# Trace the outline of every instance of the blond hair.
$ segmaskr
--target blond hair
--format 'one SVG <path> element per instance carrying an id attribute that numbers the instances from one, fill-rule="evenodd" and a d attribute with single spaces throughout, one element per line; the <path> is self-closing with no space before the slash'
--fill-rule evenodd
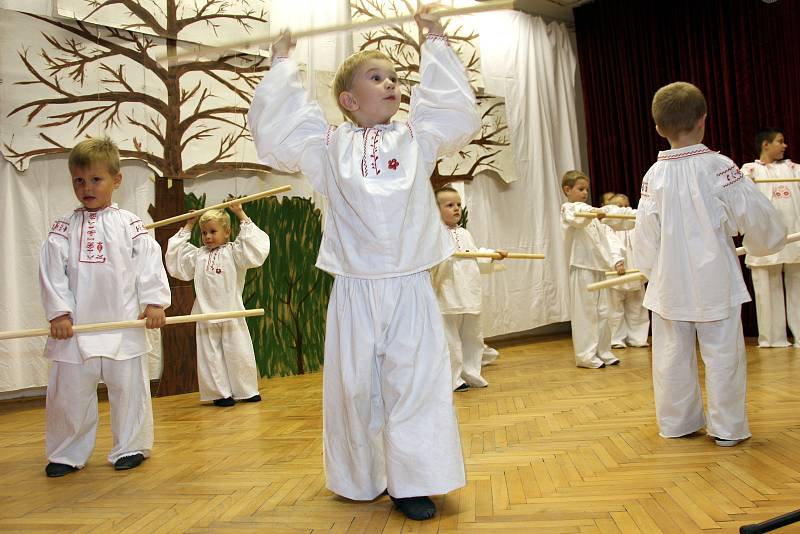
<path id="1" fill-rule="evenodd" d="M 120 171 L 120 160 L 119 151 L 115 143 L 108 136 L 103 137 L 89 138 L 82 141 L 75 145 L 70 152 L 68 160 L 68 165 L 70 170 L 89 168 L 100 164 L 105 165 L 110 175 L 116 176 Z"/>
<path id="2" fill-rule="evenodd" d="M 627 195 L 621 193 L 617 193 L 606 202 L 606 204 L 620 205 L 616 202 L 625 202 L 630 207 L 630 201 Z"/>
<path id="3" fill-rule="evenodd" d="M 455 193 L 460 195 L 456 189 L 451 185 L 447 184 L 440 187 L 434 191 L 435 197 L 438 201 L 439 194 L 442 193 L 448 192 Z"/>
<path id="4" fill-rule="evenodd" d="M 581 171 L 577 170 L 572 170 L 565 173 L 562 179 L 562 189 L 565 187 L 574 187 L 577 181 L 581 179 L 585 180 L 590 183 L 589 177 Z"/>
<path id="5" fill-rule="evenodd" d="M 231 220 L 229 215 L 225 209 L 213 209 L 205 212 L 200 216 L 199 223 L 200 227 L 209 222 L 217 222 L 224 230 L 230 230 L 231 226 Z"/>
<path id="6" fill-rule="evenodd" d="M 357 69 L 367 61 L 371 59 L 391 60 L 386 54 L 376 49 L 369 49 L 357 52 L 346 58 L 339 67 L 334 77 L 332 91 L 337 105 L 347 119 L 352 122 L 356 122 L 354 117 L 340 104 L 339 97 L 343 92 L 351 91 Z"/>
<path id="7" fill-rule="evenodd" d="M 693 130 L 698 121 L 707 113 L 706 100 L 699 88 L 688 82 L 674 82 L 659 89 L 654 95 L 651 109 L 653 118 L 661 133 L 666 137 L 674 137 L 682 133 Z"/>

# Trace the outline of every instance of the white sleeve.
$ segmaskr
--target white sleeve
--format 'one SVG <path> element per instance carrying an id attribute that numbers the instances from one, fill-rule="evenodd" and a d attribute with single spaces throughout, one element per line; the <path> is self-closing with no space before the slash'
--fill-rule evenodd
<path id="1" fill-rule="evenodd" d="M 476 105 L 474 93 L 469 83 L 464 66 L 447 42 L 446 37 L 429 34 L 422 48 L 420 70 L 420 83 L 412 90 L 409 115 L 409 124 L 422 149 L 426 161 L 432 167 L 438 157 L 452 154 L 470 142 L 481 127 L 481 121 Z"/>
<path id="2" fill-rule="evenodd" d="M 632 238 L 633 258 L 632 264 L 637 266 L 649 279 L 652 270 L 658 258 L 658 253 L 660 246 L 661 227 L 660 218 L 656 205 L 650 197 L 643 195 L 640 199 L 638 206 L 634 230 Z"/>
<path id="3" fill-rule="evenodd" d="M 309 100 L 308 95 L 301 83 L 297 66 L 293 60 L 287 58 L 274 63 L 255 90 L 248 115 L 248 122 L 258 156 L 265 164 L 284 172 L 302 172 L 319 193 L 326 195 L 325 184 L 329 168 L 326 155 L 326 136 L 329 126 L 318 104 Z"/>
<path id="4" fill-rule="evenodd" d="M 190 243 L 191 236 L 191 232 L 182 227 L 176 234 L 169 239 L 165 259 L 166 268 L 170 275 L 177 279 L 187 281 L 192 280 L 195 275 L 197 256 L 199 249 Z"/>
<path id="5" fill-rule="evenodd" d="M 268 235 L 254 223 L 249 219 L 241 222 L 239 234 L 236 239 L 232 244 L 232 249 L 234 261 L 237 267 L 247 269 L 261 266 L 264 262 L 270 251 L 270 241 Z"/>
<path id="6" fill-rule="evenodd" d="M 481 274 L 490 274 L 493 270 L 494 258 L 477 258 L 478 267 Z M 497 250 L 480 247 L 477 252 L 486 253 L 495 253 Z"/>
<path id="7" fill-rule="evenodd" d="M 42 246 L 39 267 L 40 294 L 47 321 L 66 314 L 74 316 L 75 306 L 75 298 L 70 289 L 67 271 L 67 262 L 69 251 L 69 240 L 62 235 L 50 233 Z"/>
<path id="8" fill-rule="evenodd" d="M 601 222 L 615 230 L 628 230 L 633 229 L 635 223 L 633 219 L 603 218 Z M 611 205 L 607 205 L 602 207 L 606 214 L 625 215 L 636 215 L 636 209 L 628 207 L 622 207 Z"/>
<path id="9" fill-rule="evenodd" d="M 779 215 L 767 197 L 760 192 L 758 188 L 752 181 L 744 179 L 727 182 L 721 189 L 721 197 L 728 219 L 728 223 L 734 223 L 738 233 L 744 235 L 743 244 L 748 253 L 757 256 L 766 256 L 780 251 L 785 245 L 787 230 Z"/>
<path id="10" fill-rule="evenodd" d="M 435 292 L 438 296 L 441 287 L 445 280 L 453 277 L 453 258 L 451 256 L 430 269 L 431 279 L 432 285 Z"/>
<path id="11" fill-rule="evenodd" d="M 602 226 L 606 234 L 606 238 L 609 245 L 611 261 L 611 267 L 613 268 L 621 261 L 625 262 L 625 246 L 616 231 L 612 229 L 609 225 Z"/>
<path id="12" fill-rule="evenodd" d="M 148 305 L 156 305 L 166 309 L 171 303 L 171 295 L 167 276 L 162 259 L 161 249 L 157 242 L 145 231 L 136 234 L 132 237 L 133 249 L 133 263 L 136 274 L 136 281 L 138 297 L 142 309 Z M 137 226 L 139 230 L 144 230 L 141 220 Z"/>
<path id="13" fill-rule="evenodd" d="M 593 208 L 585 203 L 577 202 L 572 203 L 568 202 L 561 205 L 561 216 L 562 226 L 566 227 L 583 228 L 587 227 L 594 219 L 590 217 L 577 216 L 576 212 L 586 212 L 592 210 Z"/>

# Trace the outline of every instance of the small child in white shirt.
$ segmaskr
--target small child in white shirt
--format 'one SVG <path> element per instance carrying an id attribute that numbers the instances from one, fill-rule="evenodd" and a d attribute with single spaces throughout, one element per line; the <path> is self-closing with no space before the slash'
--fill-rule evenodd
<path id="1" fill-rule="evenodd" d="M 612 287 L 610 292 L 611 314 L 610 320 L 612 333 L 612 348 L 642 347 L 648 346 L 648 336 L 650 323 L 647 309 L 642 306 L 644 295 L 644 281 L 635 281 L 619 286 Z M 630 270 L 635 268 L 632 262 L 633 253 L 632 230 L 628 229 L 617 230 L 617 234 L 623 245 L 626 270 Z M 607 203 L 622 208 L 630 208 L 628 196 L 620 193 L 608 199 Z"/>
<path id="2" fill-rule="evenodd" d="M 800 347 L 800 242 L 788 243 L 780 252 L 767 256 L 746 255 L 745 263 L 750 268 L 755 296 L 758 327 L 758 347 L 789 347 L 786 328 L 787 323 L 794 337 L 794 347 Z M 787 147 L 783 131 L 774 127 L 761 129 L 756 136 L 756 149 L 760 159 L 743 165 L 741 173 L 752 179 L 770 179 L 775 180 L 800 177 L 800 166 L 783 156 Z M 800 232 L 800 183 L 787 181 L 756 184 L 759 190 L 770 200 L 790 233 Z"/>
<path id="3" fill-rule="evenodd" d="M 485 387 L 489 384 L 481 375 L 481 365 L 485 349 L 481 327 L 482 284 L 480 278 L 484 268 L 491 269 L 491 259 L 456 258 L 450 257 L 432 269 L 432 280 L 443 317 L 452 370 L 453 391 L 463 391 L 471 387 Z M 478 249 L 470 233 L 459 225 L 461 218 L 461 200 L 458 191 L 450 186 L 444 186 L 435 193 L 442 219 L 455 245 L 458 252 L 476 251 L 487 252 L 495 252 L 487 249 Z M 507 252 L 497 250 L 501 256 L 506 256 Z"/>
<path id="4" fill-rule="evenodd" d="M 625 267 L 622 244 L 610 225 L 620 229 L 631 224 L 621 219 L 610 220 L 604 218 L 607 213 L 623 213 L 625 209 L 614 206 L 594 208 L 586 203 L 589 193 L 589 177 L 580 171 L 568 171 L 562 179 L 562 189 L 568 200 L 561 207 L 562 226 L 565 233 L 565 246 L 569 254 L 570 299 L 573 344 L 577 367 L 599 368 L 619 364 L 619 359 L 611 352 L 611 339 L 609 291 L 605 289 L 597 292 L 590 292 L 585 288 L 588 284 L 604 280 L 606 271 L 613 269 L 624 275 Z M 595 213 L 596 217 L 580 216 L 581 212 Z"/>
<path id="5" fill-rule="evenodd" d="M 230 217 L 224 209 L 206 211 L 199 218 L 203 247 L 197 248 L 189 242 L 196 219 L 190 219 L 169 241 L 165 258 L 167 269 L 172 276 L 181 280 L 194 280 L 196 299 L 192 309 L 192 314 L 244 310 L 242 295 L 247 270 L 261 266 L 269 253 L 270 244 L 269 237 L 248 218 L 240 204 L 236 203 L 229 208 L 240 219 L 240 231 L 235 241 L 229 242 L 231 231 Z M 198 381 L 201 401 L 212 401 L 215 406 L 225 407 L 234 405 L 236 400 L 255 403 L 261 400 L 258 387 L 258 374 L 252 342 L 245 318 L 235 318 L 196 323 L 196 332 Z"/>

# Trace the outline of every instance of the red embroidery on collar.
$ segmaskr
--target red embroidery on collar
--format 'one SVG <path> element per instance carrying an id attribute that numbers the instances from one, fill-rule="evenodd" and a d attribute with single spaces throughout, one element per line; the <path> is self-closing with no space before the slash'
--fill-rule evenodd
<path id="1" fill-rule="evenodd" d="M 657 160 L 671 160 L 684 158 L 707 153 L 711 153 L 712 151 L 706 147 L 701 148 L 693 150 L 688 152 L 684 152 L 676 154 L 666 155 L 659 155 Z"/>

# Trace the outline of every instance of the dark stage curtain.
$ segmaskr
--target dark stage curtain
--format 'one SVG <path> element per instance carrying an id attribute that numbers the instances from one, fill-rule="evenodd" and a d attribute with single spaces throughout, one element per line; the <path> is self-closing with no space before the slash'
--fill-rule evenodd
<path id="1" fill-rule="evenodd" d="M 784 128 L 789 146 L 786 157 L 791 157 L 793 143 L 800 143 L 800 0 L 784 0 L 768 3 L 758 0 L 596 0 L 574 10 L 580 72 L 585 106 L 589 168 L 595 204 L 604 190 L 627 193 L 634 207 L 638 202 L 641 178 L 656 158 L 658 150 L 669 148 L 668 143 L 656 134 L 650 113 L 651 98 L 658 88 L 674 81 L 688 81 L 698 86 L 705 94 L 708 104 L 705 145 L 730 157 L 740 165 L 756 158 L 753 138 L 759 128 L 768 124 Z M 756 335 L 754 304 L 743 307 L 745 335 Z M 749 285 L 749 272 L 744 270 Z"/>

